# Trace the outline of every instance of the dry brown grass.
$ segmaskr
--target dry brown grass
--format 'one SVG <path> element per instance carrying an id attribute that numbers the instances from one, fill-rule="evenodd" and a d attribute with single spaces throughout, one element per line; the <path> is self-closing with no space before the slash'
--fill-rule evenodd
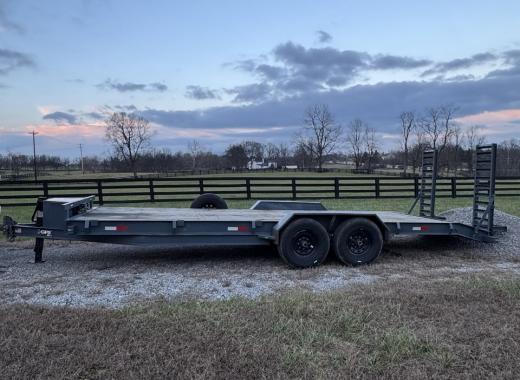
<path id="1" fill-rule="evenodd" d="M 115 311 L 17 306 L 6 306 L 0 309 L 0 372 L 3 378 L 246 378 L 254 377 L 281 378 L 325 378 L 352 377 L 421 378 L 428 377 L 515 378 L 520 370 L 520 279 L 462 274 L 458 279 L 445 281 L 408 280 L 388 281 L 374 285 L 361 285 L 326 294 L 295 292 L 254 301 L 240 299 L 218 302 L 200 302 L 192 301 L 180 303 L 156 302 Z"/>

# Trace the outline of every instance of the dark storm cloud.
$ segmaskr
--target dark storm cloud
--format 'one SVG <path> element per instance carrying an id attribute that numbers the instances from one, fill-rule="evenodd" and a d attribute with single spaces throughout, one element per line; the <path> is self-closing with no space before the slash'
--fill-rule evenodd
<path id="1" fill-rule="evenodd" d="M 327 43 L 332 41 L 332 36 L 328 33 L 322 30 L 317 30 L 316 33 L 318 40 L 318 42 L 323 43 Z"/>
<path id="2" fill-rule="evenodd" d="M 432 68 L 427 70 L 420 75 L 424 77 L 434 74 L 443 74 L 452 71 L 456 70 L 469 68 L 475 66 L 485 63 L 497 60 L 498 58 L 495 54 L 487 52 L 483 53 L 476 54 L 470 57 L 464 58 L 460 58 L 445 62 L 438 63 Z"/>
<path id="3" fill-rule="evenodd" d="M 24 53 L 7 49 L 0 49 L 0 75 L 5 75 L 14 70 L 25 67 L 34 67 L 35 63 L 31 57 Z"/>
<path id="4" fill-rule="evenodd" d="M 219 99 L 220 97 L 217 91 L 216 90 L 212 90 L 206 87 L 204 87 L 193 85 L 191 85 L 186 87 L 185 96 L 189 98 L 200 100 L 215 99 Z"/>
<path id="5" fill-rule="evenodd" d="M 103 90 L 114 90 L 120 92 L 126 92 L 147 91 L 164 92 L 169 88 L 167 86 L 161 83 L 156 82 L 148 84 L 129 82 L 118 82 L 111 79 L 108 79 L 103 82 L 95 86 Z"/>
<path id="6" fill-rule="evenodd" d="M 42 119 L 45 120 L 50 120 L 54 121 L 58 123 L 62 123 L 64 122 L 68 124 L 75 124 L 77 121 L 77 117 L 76 115 L 72 113 L 63 112 L 57 111 L 59 112 L 54 112 L 44 115 Z"/>

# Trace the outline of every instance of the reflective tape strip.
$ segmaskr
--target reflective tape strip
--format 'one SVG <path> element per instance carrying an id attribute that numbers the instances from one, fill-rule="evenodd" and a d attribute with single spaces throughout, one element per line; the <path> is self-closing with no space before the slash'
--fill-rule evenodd
<path id="1" fill-rule="evenodd" d="M 106 226 L 104 227 L 105 231 L 112 231 L 123 232 L 128 231 L 128 226 L 126 225 L 118 225 L 116 226 Z"/>
<path id="2" fill-rule="evenodd" d="M 235 232 L 239 231 L 239 227 L 237 226 L 229 226 L 228 225 L 227 230 L 231 232 Z"/>

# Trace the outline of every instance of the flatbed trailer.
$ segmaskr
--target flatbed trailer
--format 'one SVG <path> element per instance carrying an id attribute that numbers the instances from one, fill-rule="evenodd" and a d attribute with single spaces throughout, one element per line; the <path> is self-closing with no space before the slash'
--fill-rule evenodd
<path id="1" fill-rule="evenodd" d="M 124 207 L 94 207 L 94 196 L 78 198 L 59 198 L 39 199 L 33 217 L 33 223 L 18 223 L 5 216 L 3 229 L 9 240 L 19 236 L 35 238 L 35 262 L 42 262 L 43 243 L 45 239 L 68 240 L 137 245 L 166 245 L 174 247 L 199 246 L 257 246 L 276 245 L 283 260 L 293 267 L 306 267 L 318 265 L 324 261 L 331 249 L 342 262 L 355 265 L 369 263 L 377 258 L 385 242 L 397 235 L 426 236 L 455 236 L 489 242 L 493 241 L 496 227 L 492 224 L 494 208 L 494 171 L 488 175 L 486 208 L 482 207 L 484 195 L 481 191 L 482 182 L 476 178 L 473 225 L 451 222 L 435 217 L 433 209 L 428 210 L 430 217 L 416 216 L 398 212 L 376 211 L 349 211 L 327 210 L 319 202 L 277 201 L 258 201 L 249 209 L 213 208 L 225 205 L 223 200 L 212 194 L 203 194 L 194 203 L 196 208 L 146 208 Z M 428 190 L 422 188 L 421 195 L 435 193 L 435 184 L 430 181 Z M 491 146 L 488 156 L 494 160 L 497 146 Z"/>

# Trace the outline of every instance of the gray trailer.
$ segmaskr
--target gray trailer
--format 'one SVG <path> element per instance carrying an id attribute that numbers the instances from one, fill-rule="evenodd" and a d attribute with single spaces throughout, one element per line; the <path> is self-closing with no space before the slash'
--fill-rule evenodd
<path id="1" fill-rule="evenodd" d="M 214 194 L 203 194 L 188 208 L 94 207 L 94 196 L 79 198 L 60 198 L 38 199 L 32 223 L 18 223 L 11 218 L 5 216 L 3 229 L 9 241 L 18 236 L 35 238 L 35 262 L 42 262 L 43 243 L 46 239 L 140 245 L 166 245 L 174 247 L 199 246 L 277 246 L 281 258 L 290 266 L 303 268 L 322 264 L 331 250 L 344 263 L 353 265 L 370 263 L 378 257 L 385 241 L 397 235 L 428 236 L 455 236 L 487 242 L 493 241 L 497 227 L 493 225 L 496 145 L 478 147 L 476 164 L 473 218 L 472 225 L 450 222 L 437 217 L 434 212 L 436 165 L 436 152 L 425 152 L 423 159 L 423 174 L 420 193 L 420 216 L 396 212 L 326 210 L 324 206 L 316 202 L 278 201 L 258 201 L 249 209 L 228 209 L 224 201 Z"/>

